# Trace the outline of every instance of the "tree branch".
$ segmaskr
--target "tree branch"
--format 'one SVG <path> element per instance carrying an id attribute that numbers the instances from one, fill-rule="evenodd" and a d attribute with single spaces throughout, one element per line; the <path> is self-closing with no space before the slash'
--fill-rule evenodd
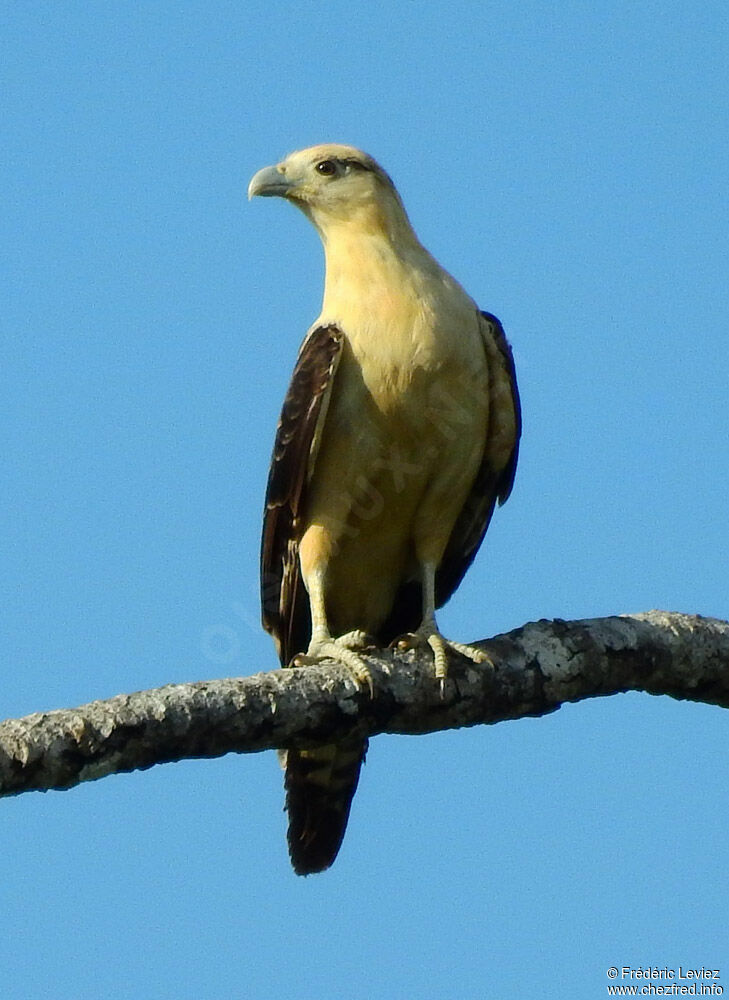
<path id="1" fill-rule="evenodd" d="M 358 689 L 346 670 L 334 662 L 291 670 L 276 670 L 243 678 L 174 685 L 94 702 L 75 709 L 40 713 L 0 724 L 0 796 L 26 791 L 69 788 L 81 782 L 172 761 L 327 742 L 352 731 L 371 736 L 382 733 L 416 734 L 551 713 L 567 702 L 633 690 L 729 707 L 729 623 L 714 619 L 656 611 L 644 614 L 567 622 L 560 620 L 536 622 L 481 643 L 495 663 L 495 669 L 461 660 L 454 662 L 441 698 L 428 653 L 378 650 L 366 654 L 375 683 L 374 697 Z"/>

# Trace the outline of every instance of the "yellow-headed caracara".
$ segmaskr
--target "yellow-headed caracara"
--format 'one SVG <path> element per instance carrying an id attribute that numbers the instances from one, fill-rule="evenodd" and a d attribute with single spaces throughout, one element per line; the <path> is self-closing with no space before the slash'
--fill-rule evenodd
<path id="1" fill-rule="evenodd" d="M 520 432 L 520 412 L 512 355 L 498 319 L 484 312 L 418 242 L 392 180 L 371 157 L 348 145 L 326 144 L 299 151 L 254 174 L 248 195 L 282 196 L 300 208 L 319 231 L 327 260 L 322 312 L 303 341 L 278 426 L 267 491 L 261 555 L 263 624 L 274 636 L 282 665 L 330 656 L 349 666 L 360 682 L 369 681 L 365 661 L 355 652 L 372 640 L 384 645 L 404 636 L 433 650 L 435 678 L 445 678 L 450 649 L 481 663 L 488 658 L 478 649 L 445 640 L 438 629 L 434 613 L 455 591 L 481 543 L 497 500 L 503 504 L 512 489 Z M 358 738 L 311 750 L 288 750 L 286 768 L 289 851 L 295 872 L 305 875 L 331 866 L 341 844 L 367 744 Z"/>

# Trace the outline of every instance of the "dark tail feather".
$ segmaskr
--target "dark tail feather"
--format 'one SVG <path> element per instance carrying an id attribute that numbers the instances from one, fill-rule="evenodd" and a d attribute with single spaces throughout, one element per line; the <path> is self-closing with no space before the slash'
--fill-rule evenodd
<path id="1" fill-rule="evenodd" d="M 285 775 L 286 805 L 289 819 L 288 836 L 289 853 L 294 871 L 301 876 L 325 870 L 333 863 L 341 846 L 368 742 L 356 739 L 309 750 L 288 750 Z"/>

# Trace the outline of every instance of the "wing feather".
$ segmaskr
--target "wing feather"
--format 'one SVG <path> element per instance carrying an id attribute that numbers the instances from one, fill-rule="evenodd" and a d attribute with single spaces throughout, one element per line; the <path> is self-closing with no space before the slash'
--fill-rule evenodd
<path id="1" fill-rule="evenodd" d="M 273 635 L 281 662 L 286 665 L 295 654 L 307 648 L 311 630 L 309 603 L 300 574 L 298 552 L 307 485 L 311 477 L 333 382 L 341 354 L 343 334 L 335 325 L 315 327 L 307 336 L 301 347 L 278 423 L 266 493 L 261 550 L 261 594 L 263 627 Z"/>
<path id="2" fill-rule="evenodd" d="M 511 493 L 516 469 L 521 431 L 521 409 L 512 352 L 501 324 L 494 315 L 481 312 L 481 332 L 489 369 L 489 411 L 488 432 L 482 461 L 470 493 L 455 524 L 436 576 L 436 607 L 442 606 L 458 587 L 481 544 L 491 519 L 496 503 L 503 504 Z"/>

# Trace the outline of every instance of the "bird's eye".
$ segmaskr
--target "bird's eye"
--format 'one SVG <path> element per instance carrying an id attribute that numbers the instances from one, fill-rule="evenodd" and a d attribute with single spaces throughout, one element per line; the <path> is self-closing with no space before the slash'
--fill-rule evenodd
<path id="1" fill-rule="evenodd" d="M 321 175 L 328 176 L 333 176 L 336 172 L 336 163 L 332 160 L 323 160 L 316 164 L 316 169 Z"/>

